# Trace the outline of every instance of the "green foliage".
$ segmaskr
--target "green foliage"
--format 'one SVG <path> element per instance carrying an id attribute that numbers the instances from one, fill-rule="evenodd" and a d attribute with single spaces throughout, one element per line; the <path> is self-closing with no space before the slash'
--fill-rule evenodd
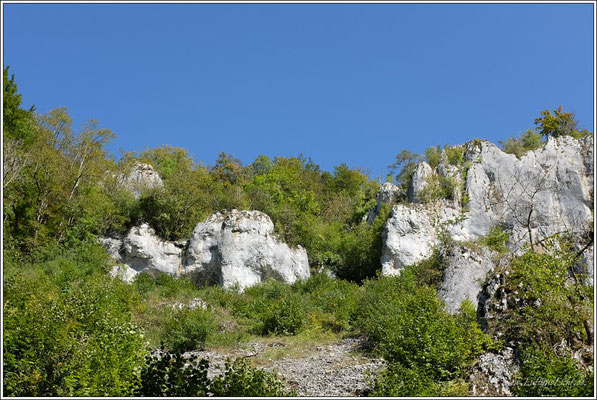
<path id="1" fill-rule="evenodd" d="M 455 197 L 455 192 L 457 189 L 457 182 L 455 178 L 450 176 L 445 177 L 434 174 L 428 177 L 426 186 L 420 191 L 419 195 L 422 201 L 426 203 L 443 198 L 449 200 L 453 200 Z"/>
<path id="2" fill-rule="evenodd" d="M 553 240 L 546 241 L 547 252 L 540 253 L 529 250 L 521 256 L 512 260 L 510 265 L 511 273 L 508 278 L 508 286 L 516 290 L 516 297 L 520 299 L 520 304 L 508 319 L 508 335 L 524 342 L 556 346 L 564 339 L 572 346 L 591 340 L 591 335 L 588 331 L 585 322 L 593 320 L 592 313 L 593 308 L 591 288 L 583 284 L 583 276 L 578 276 L 573 285 L 570 281 L 570 272 L 575 264 L 575 255 L 572 249 L 566 248 L 566 242 Z"/>
<path id="3" fill-rule="evenodd" d="M 163 334 L 163 341 L 173 352 L 182 352 L 195 350 L 204 348 L 206 340 L 217 331 L 217 324 L 213 315 L 210 311 L 199 308 L 190 309 L 184 308 L 179 310 L 172 310 L 169 318 L 166 322 Z"/>
<path id="4" fill-rule="evenodd" d="M 510 137 L 505 141 L 499 141 L 499 143 L 502 147 L 502 150 L 507 153 L 516 155 L 517 158 L 520 158 L 529 151 L 537 150 L 543 143 L 541 139 L 541 135 L 537 133 L 531 129 L 529 129 L 519 138 Z"/>
<path id="5" fill-rule="evenodd" d="M 444 149 L 448 163 L 455 166 L 462 166 L 465 162 L 464 157 L 465 149 L 463 146 L 445 146 Z"/>
<path id="6" fill-rule="evenodd" d="M 441 161 L 442 150 L 441 149 L 439 145 L 427 148 L 424 153 L 424 157 L 426 161 L 431 167 L 433 169 L 434 169 L 438 166 Z"/>
<path id="7" fill-rule="evenodd" d="M 438 397 L 463 397 L 469 395 L 469 385 L 464 380 L 436 381 L 424 371 L 414 368 L 408 368 L 403 366 L 399 363 L 392 363 L 376 377 L 373 383 L 373 389 L 369 396 L 382 397 L 408 397 L 415 396 Z"/>
<path id="8" fill-rule="evenodd" d="M 56 249 L 38 254 L 39 263 L 17 265 L 10 261 L 5 264 L 4 297 L 4 393 L 13 396 L 129 396 L 138 382 L 138 368 L 145 354 L 146 343 L 138 326 L 132 322 L 131 313 L 139 305 L 139 299 L 125 284 L 105 276 L 105 257 L 98 257 L 97 245 L 83 243 L 77 248 Z"/>
<path id="9" fill-rule="evenodd" d="M 445 267 L 445 265 L 441 257 L 440 251 L 438 249 L 434 249 L 432 256 L 409 267 L 410 270 L 417 285 L 423 285 L 432 287 L 439 288 Z"/>
<path id="10" fill-rule="evenodd" d="M 305 323 L 306 317 L 305 307 L 300 296 L 294 295 L 287 295 L 268 305 L 264 310 L 261 332 L 264 334 L 271 333 L 281 335 L 294 335 L 302 328 Z"/>
<path id="11" fill-rule="evenodd" d="M 222 397 L 238 397 L 242 396 L 253 397 L 271 397 L 296 396 L 296 393 L 285 391 L 283 383 L 277 379 L 275 373 L 255 369 L 250 367 L 245 359 L 237 359 L 232 362 L 229 360 L 226 361 L 223 375 L 215 377 L 209 389 L 213 396 Z"/>
<path id="12" fill-rule="evenodd" d="M 364 295 L 357 310 L 355 323 L 372 344 L 376 352 L 392 363 L 398 363 L 406 368 L 420 371 L 435 381 L 446 381 L 458 378 L 480 353 L 490 340 L 480 329 L 476 322 L 476 314 L 473 305 L 464 301 L 460 313 L 453 316 L 443 310 L 443 303 L 438 299 L 434 288 L 418 285 L 412 272 L 407 269 L 398 278 L 383 278 L 365 283 Z"/>
<path id="13" fill-rule="evenodd" d="M 505 231 L 499 226 L 494 226 L 490 228 L 489 233 L 482 240 L 483 244 L 500 253 L 504 253 L 508 251 L 508 249 L 506 245 L 509 240 L 509 234 Z"/>
<path id="14" fill-rule="evenodd" d="M 535 118 L 535 124 L 538 127 L 539 133 L 545 137 L 556 137 L 568 135 L 572 135 L 578 132 L 578 126 L 573 113 L 562 111 L 562 106 L 559 106 L 557 110 L 555 110 L 553 115 L 550 110 L 545 110 L 541 111 L 541 117 Z"/>
<path id="15" fill-rule="evenodd" d="M 400 171 L 396 177 L 396 180 L 399 186 L 400 186 L 406 191 L 408 188 L 412 179 L 415 170 L 417 165 L 421 160 L 421 156 L 404 149 L 396 155 L 396 161 L 392 164 L 388 165 L 388 168 L 392 174 L 399 170 Z"/>
<path id="16" fill-rule="evenodd" d="M 521 359 L 521 367 L 513 386 L 513 393 L 518 396 L 534 397 L 541 396 L 573 397 L 577 396 L 592 397 L 594 392 L 593 377 L 593 371 L 580 368 L 577 363 L 569 354 L 559 355 L 550 350 L 536 346 L 530 346 L 524 350 Z"/>
<path id="17" fill-rule="evenodd" d="M 159 351 L 146 356 L 144 365 L 140 375 L 140 384 L 135 390 L 134 395 L 146 397 L 152 396 L 185 397 L 206 397 L 209 392 L 209 388 L 211 381 L 208 377 L 209 362 L 205 359 L 191 358 L 184 358 L 181 353 L 169 353 L 162 347 Z"/>
<path id="18" fill-rule="evenodd" d="M 158 352 L 148 356 L 141 372 L 141 383 L 135 391 L 135 396 L 154 397 L 158 396 L 179 397 L 205 397 L 209 396 L 224 397 L 292 396 L 297 393 L 285 391 L 283 382 L 278 379 L 274 373 L 253 369 L 244 359 L 227 360 L 222 374 L 211 379 L 208 376 L 209 361 L 205 359 L 193 358 L 186 358 L 180 353 L 168 353 L 163 348 Z"/>
<path id="19" fill-rule="evenodd" d="M 22 99 L 22 95 L 17 92 L 17 85 L 14 79 L 14 73 L 9 79 L 9 67 L 5 67 L 3 71 L 3 80 L 4 84 L 3 95 L 3 126 L 4 140 L 11 139 L 19 140 L 23 142 L 31 142 L 35 129 L 34 117 L 33 113 L 34 109 L 33 107 L 29 110 L 25 110 L 21 108 Z"/>

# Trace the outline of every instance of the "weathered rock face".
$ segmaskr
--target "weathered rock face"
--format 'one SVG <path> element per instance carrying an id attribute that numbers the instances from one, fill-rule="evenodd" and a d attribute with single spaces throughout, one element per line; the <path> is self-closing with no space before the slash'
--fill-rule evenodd
<path id="1" fill-rule="evenodd" d="M 468 195 L 468 218 L 462 225 L 462 233 L 471 241 L 487 233 L 490 226 L 499 225 L 512 231 L 511 249 L 515 250 L 530 240 L 536 241 L 559 232 L 579 232 L 586 228 L 586 224 L 591 218 L 590 206 L 593 189 L 591 175 L 586 166 L 585 159 L 593 157 L 586 154 L 588 148 L 581 146 L 580 142 L 571 137 L 550 138 L 543 148 L 527 153 L 519 160 L 513 155 L 504 153 L 494 145 L 485 141 L 468 142 L 465 158 L 473 163 L 467 174 L 466 191 Z"/>
<path id="2" fill-rule="evenodd" d="M 412 218 L 405 215 L 404 206 L 395 206 L 384 233 L 384 247 L 382 259 L 382 274 L 396 274 L 394 270 L 432 255 L 428 249 L 436 245 L 438 233 L 444 231 L 457 241 L 475 241 L 488 234 L 492 227 L 500 226 L 510 234 L 508 245 L 515 253 L 531 240 L 535 243 L 548 236 L 562 232 L 579 233 L 587 229 L 588 222 L 592 220 L 591 211 L 593 196 L 592 137 L 585 138 L 581 142 L 571 137 L 550 138 L 542 148 L 529 152 L 519 159 L 513 155 L 502 152 L 498 147 L 486 141 L 475 140 L 465 144 L 466 176 L 465 188 L 466 204 L 445 202 L 438 208 L 428 204 L 410 204 Z M 453 167 L 442 164 L 433 172 L 422 163 L 417 168 L 409 196 L 412 201 L 420 201 L 417 196 L 423 186 L 421 177 L 436 173 L 442 176 L 457 176 Z M 421 230 L 418 226 L 427 226 L 425 234 L 413 234 Z M 410 229 L 399 221 L 411 220 Z M 437 222 L 431 227 L 429 221 Z"/>
<path id="3" fill-rule="evenodd" d="M 237 286 L 242 289 L 272 278 L 282 282 L 289 283 L 308 278 L 310 273 L 306 251 L 300 246 L 294 249 L 276 239 L 273 235 L 274 224 L 266 214 L 256 211 L 233 211 L 217 213 L 197 225 L 188 243 L 164 241 L 156 235 L 154 230 L 146 224 L 132 228 L 123 239 L 101 238 L 100 241 L 119 264 L 111 270 L 112 275 L 128 282 L 133 281 L 139 272 L 165 273 L 177 276 L 192 274 L 195 279 L 202 283 L 218 284 L 226 288 Z"/>
<path id="4" fill-rule="evenodd" d="M 366 221 L 370 224 L 373 223 L 374 219 L 378 216 L 384 204 L 390 204 L 397 201 L 403 194 L 403 189 L 391 183 L 387 182 L 382 184 L 376 198 L 376 207 L 369 211 Z"/>
<path id="5" fill-rule="evenodd" d="M 421 261 L 431 256 L 434 248 L 438 243 L 435 230 L 427 213 L 418 210 L 414 208 L 403 205 L 396 205 L 382 232 L 383 248 L 381 263 L 382 265 L 382 275 L 399 275 L 404 267 Z"/>
<path id="6" fill-rule="evenodd" d="M 417 166 L 413 174 L 412 180 L 409 186 L 407 195 L 410 202 L 419 203 L 421 202 L 420 196 L 420 192 L 424 189 L 427 184 L 427 180 L 429 176 L 433 174 L 432 168 L 425 162 L 420 162 Z"/>
<path id="7" fill-rule="evenodd" d="M 442 279 L 442 283 L 437 295 L 444 300 L 447 312 L 454 313 L 458 311 L 463 300 L 468 299 L 476 306 L 479 300 L 479 296 L 482 290 L 488 274 L 494 267 L 489 250 L 483 250 L 480 254 L 465 247 L 458 245 L 453 245 L 443 257 L 447 263 Z"/>
<path id="8" fill-rule="evenodd" d="M 514 381 L 514 377 L 518 371 L 518 367 L 514 361 L 514 352 L 512 348 L 507 347 L 498 354 L 494 353 L 486 353 L 481 356 L 478 363 L 475 366 L 472 373 L 467 379 L 471 384 L 472 396 L 512 396 L 511 388 Z"/>
<path id="9" fill-rule="evenodd" d="M 123 239 L 107 238 L 99 238 L 100 241 L 119 265 L 115 266 L 111 272 L 112 276 L 119 276 L 122 280 L 131 282 L 139 272 L 161 273 L 166 273 L 178 276 L 182 273 L 182 269 L 181 258 L 182 248 L 171 242 L 165 241 L 158 237 L 153 229 L 147 224 L 143 224 L 139 226 L 133 227 Z"/>
<path id="10" fill-rule="evenodd" d="M 309 275 L 309 265 L 306 251 L 300 246 L 294 249 L 276 239 L 273 235 L 274 224 L 266 214 L 256 211 L 233 211 L 217 213 L 197 225 L 190 240 L 184 262 L 184 273 L 192 273 L 198 281 L 218 284 L 226 288 L 238 286 L 242 289 L 272 278 L 287 283 L 291 283 L 299 279 L 306 279 Z"/>
<path id="11" fill-rule="evenodd" d="M 145 223 L 137 227 L 133 227 L 124 239 L 121 253 L 125 264 L 138 271 L 154 270 L 153 271 L 166 273 L 177 276 L 182 273 L 181 255 L 182 249 L 171 242 L 165 241 L 158 237 L 153 229 L 149 225 Z"/>
<path id="12" fill-rule="evenodd" d="M 161 187 L 163 183 L 159 175 L 150 164 L 137 163 L 128 175 L 119 177 L 119 180 L 126 188 L 130 190 L 137 199 L 141 195 L 142 191 L 147 189 Z"/>

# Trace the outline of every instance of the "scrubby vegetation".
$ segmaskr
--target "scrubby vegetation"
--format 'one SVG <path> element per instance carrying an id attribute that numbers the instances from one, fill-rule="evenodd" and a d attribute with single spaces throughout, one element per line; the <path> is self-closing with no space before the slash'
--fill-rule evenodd
<path id="1" fill-rule="evenodd" d="M 221 153 L 213 167 L 195 162 L 184 149 L 169 146 L 122 154 L 118 161 L 104 149 L 115 135 L 92 120 L 76 132 L 65 107 L 41 115 L 22 108 L 16 84 L 4 69 L 3 244 L 4 395 L 17 396 L 282 396 L 292 394 L 274 374 L 258 370 L 246 360 L 229 360 L 221 376 L 207 378 L 208 360 L 188 358 L 182 353 L 205 348 L 233 347 L 243 342 L 275 339 L 301 347 L 350 336 L 365 337 L 372 353 L 387 359 L 389 367 L 372 380 L 372 394 L 383 396 L 458 396 L 470 394 L 466 378 L 479 354 L 500 345 L 494 330 L 502 330 L 502 340 L 518 340 L 522 354 L 519 382 L 568 377 L 584 383 L 571 387 L 518 384 L 517 395 L 584 395 L 593 391 L 591 373 L 572 356 L 592 340 L 592 294 L 573 268 L 577 256 L 562 243 L 541 253 L 530 251 L 512 261 L 506 285 L 522 303 L 509 311 L 506 325 L 491 325 L 483 332 L 473 305 L 464 301 L 458 314 L 448 314 L 436 293 L 444 268 L 439 250 L 428 260 L 408 267 L 399 277 L 379 277 L 382 230 L 391 210 L 386 204 L 370 225 L 363 219 L 374 205 L 379 183 L 360 170 L 341 164 L 329 173 L 304 156 L 271 159 L 262 155 L 246 166 L 230 154 Z M 305 246 L 313 270 L 310 279 L 289 285 L 268 281 L 240 292 L 212 286 L 199 287 L 190 280 L 142 274 L 130 285 L 108 276 L 111 263 L 105 250 L 97 243 L 98 236 L 125 232 L 140 221 L 148 222 L 163 239 L 173 240 L 188 237 L 197 222 L 216 211 L 231 208 L 260 210 L 272 217 L 277 235 L 289 244 Z M 417 164 L 423 157 L 434 169 L 442 163 L 455 166 L 465 181 L 467 168 L 463 146 L 437 146 L 426 150 L 424 157 L 402 150 L 392 167 L 398 185 L 407 190 Z M 539 134 L 529 131 L 520 139 L 510 139 L 502 146 L 518 156 L 541 145 L 540 136 L 583 135 L 560 108 L 553 117 L 548 111 L 538 120 Z M 151 163 L 163 180 L 163 187 L 144 190 L 137 198 L 118 182 L 138 162 Z M 436 177 L 421 196 L 430 201 L 440 198 L 455 199 L 461 189 L 455 176 Z M 504 254 L 509 235 L 496 227 L 479 243 Z"/>

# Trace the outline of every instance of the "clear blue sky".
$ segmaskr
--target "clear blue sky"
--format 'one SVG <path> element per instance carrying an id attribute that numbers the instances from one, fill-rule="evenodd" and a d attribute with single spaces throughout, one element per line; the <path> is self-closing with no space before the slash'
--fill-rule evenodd
<path id="1" fill-rule="evenodd" d="M 10 65 L 27 106 L 34 104 L 39 112 L 66 105 L 77 125 L 92 117 L 119 135 L 110 151 L 135 150 L 166 144 L 187 148 L 197 161 L 212 164 L 220 151 L 227 151 L 249 164 L 258 154 L 288 156 L 302 153 L 329 171 L 341 162 L 368 169 L 372 176 L 385 175 L 387 167 L 402 147 L 418 153 L 433 144 L 459 144 L 478 136 L 495 142 L 528 129 L 541 110 L 560 106 L 575 113 L 582 126 L 593 130 L 593 5 L 489 5 L 372 5 L 89 5 L 16 5 L 4 5 L 4 65 Z"/>

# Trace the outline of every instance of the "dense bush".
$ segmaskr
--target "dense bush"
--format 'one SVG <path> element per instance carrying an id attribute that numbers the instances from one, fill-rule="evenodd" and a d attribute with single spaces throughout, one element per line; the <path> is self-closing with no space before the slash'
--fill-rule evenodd
<path id="1" fill-rule="evenodd" d="M 444 149 L 448 163 L 455 166 L 460 166 L 465 163 L 464 156 L 465 150 L 464 146 L 445 146 Z"/>
<path id="2" fill-rule="evenodd" d="M 175 352 L 182 352 L 195 350 L 204 348 L 205 343 L 209 336 L 213 335 L 217 329 L 217 324 L 212 313 L 201 308 L 188 309 L 187 307 L 179 310 L 170 310 L 170 316 L 166 322 L 163 334 L 163 339 L 168 348 Z"/>
<path id="3" fill-rule="evenodd" d="M 441 150 L 440 146 L 433 146 L 435 147 L 430 147 L 426 149 L 424 153 L 424 157 L 426 161 L 431 167 L 433 169 L 434 169 L 438 166 L 441 161 L 442 150 Z"/>
<path id="4" fill-rule="evenodd" d="M 295 392 L 285 390 L 282 382 L 275 377 L 277 376 L 273 373 L 251 368 L 244 359 L 237 359 L 232 362 L 229 360 L 226 361 L 223 374 L 215 377 L 209 389 L 213 396 L 224 397 L 235 397 L 239 396 L 256 397 L 271 397 L 296 396 Z"/>
<path id="5" fill-rule="evenodd" d="M 516 155 L 517 158 L 520 158 L 529 151 L 537 150 L 542 144 L 541 135 L 530 129 L 529 129 L 519 138 L 511 137 L 504 141 L 499 141 L 499 143 L 502 147 L 502 150 L 507 153 Z"/>
<path id="6" fill-rule="evenodd" d="M 504 339 L 514 343 L 521 355 L 521 369 L 516 381 L 515 394 L 527 396 L 551 395 L 556 396 L 590 396 L 593 391 L 593 380 L 589 370 L 593 363 L 592 353 L 588 353 L 584 350 L 593 340 L 593 288 L 585 283 L 585 275 L 575 272 L 576 254 L 566 241 L 556 238 L 543 241 L 544 250 L 540 253 L 528 248 L 525 253 L 511 261 L 503 286 L 509 299 L 509 310 L 505 312 L 502 321 L 489 329 L 494 333 L 499 331 Z M 570 357 L 573 353 L 584 354 L 582 359 Z"/>
<path id="7" fill-rule="evenodd" d="M 499 253 L 505 253 L 508 249 L 506 245 L 509 240 L 509 234 L 503 230 L 500 226 L 491 227 L 489 233 L 481 240 L 484 244 Z"/>
<path id="8" fill-rule="evenodd" d="M 451 176 L 447 176 L 445 177 L 434 174 L 427 177 L 426 185 L 419 194 L 421 200 L 425 203 L 440 199 L 454 200 L 456 192 L 459 188 L 457 186 L 457 182 L 455 178 Z"/>
<path id="9" fill-rule="evenodd" d="M 123 396 L 131 394 L 138 381 L 138 368 L 145 354 L 146 343 L 141 330 L 132 322 L 131 313 L 139 303 L 139 298 L 123 283 L 113 280 L 105 275 L 105 270 L 91 260 L 87 263 L 82 262 L 81 252 L 73 248 L 63 251 L 53 251 L 59 255 L 44 254 L 42 263 L 15 265 L 9 261 L 4 264 L 4 393 L 15 396 Z M 92 249 L 93 245 L 83 244 L 82 248 Z"/>
<path id="10" fill-rule="evenodd" d="M 251 368 L 244 359 L 227 360 L 222 374 L 210 379 L 208 375 L 209 361 L 205 359 L 192 358 L 186 358 L 180 353 L 170 353 L 162 350 L 146 357 L 146 362 L 140 374 L 140 383 L 135 392 L 136 396 L 200 397 L 214 396 L 219 397 L 235 397 L 292 396 L 296 393 L 284 390 L 284 384 L 273 373 Z"/>
<path id="11" fill-rule="evenodd" d="M 551 349 L 547 349 L 536 346 L 530 346 L 524 350 L 521 359 L 521 367 L 518 375 L 514 382 L 513 393 L 518 396 L 556 396 L 563 397 L 582 396 L 591 397 L 594 393 L 594 387 L 593 372 L 589 369 L 582 369 L 578 364 L 569 354 L 557 354 Z"/>
<path id="12" fill-rule="evenodd" d="M 373 389 L 369 394 L 370 396 L 381 397 L 408 397 L 415 396 L 438 397 L 461 397 L 469 395 L 469 384 L 463 380 L 437 381 L 425 371 L 415 368 L 408 368 L 399 363 L 392 363 L 376 377 L 373 383 Z"/>
<path id="13" fill-rule="evenodd" d="M 461 312 L 453 316 L 444 311 L 442 301 L 438 299 L 434 288 L 417 284 L 412 273 L 407 269 L 398 278 L 382 278 L 366 283 L 362 300 L 357 312 L 356 324 L 372 344 L 377 352 L 389 361 L 399 363 L 405 367 L 423 370 L 437 380 L 448 380 L 458 377 L 462 369 L 474 360 L 489 340 L 481 331 L 476 322 L 476 313 L 471 304 L 464 303 Z"/>
<path id="14" fill-rule="evenodd" d="M 366 282 L 363 295 L 355 317 L 355 324 L 371 344 L 374 351 L 390 362 L 390 366 L 386 372 L 380 375 L 374 384 L 374 395 L 441 395 L 446 392 L 453 395 L 466 391 L 466 385 L 459 381 L 479 354 L 491 343 L 489 337 L 482 332 L 476 321 L 476 313 L 472 303 L 465 301 L 457 315 L 451 315 L 444 311 L 442 301 L 438 299 L 436 291 L 433 287 L 420 284 L 409 267 L 398 277 L 388 277 Z"/>
<path id="15" fill-rule="evenodd" d="M 135 396 L 155 396 L 182 397 L 186 396 L 191 397 L 204 397 L 208 395 L 211 381 L 208 377 L 208 372 L 209 364 L 208 360 L 195 358 L 184 358 L 180 352 L 171 353 L 167 352 L 163 346 L 160 350 L 146 356 L 144 365 L 140 374 L 140 383 L 134 392 Z"/>
<path id="16" fill-rule="evenodd" d="M 511 272 L 506 283 L 511 290 L 515 290 L 520 303 L 508 320 L 508 335 L 524 342 L 555 346 L 565 339 L 572 346 L 593 341 L 587 322 L 593 319 L 593 303 L 592 288 L 584 283 L 584 277 L 579 273 L 571 284 L 571 276 L 575 262 L 576 255 L 564 242 L 553 239 L 545 242 L 546 252 L 540 253 L 530 250 L 513 260 L 510 265 Z"/>

